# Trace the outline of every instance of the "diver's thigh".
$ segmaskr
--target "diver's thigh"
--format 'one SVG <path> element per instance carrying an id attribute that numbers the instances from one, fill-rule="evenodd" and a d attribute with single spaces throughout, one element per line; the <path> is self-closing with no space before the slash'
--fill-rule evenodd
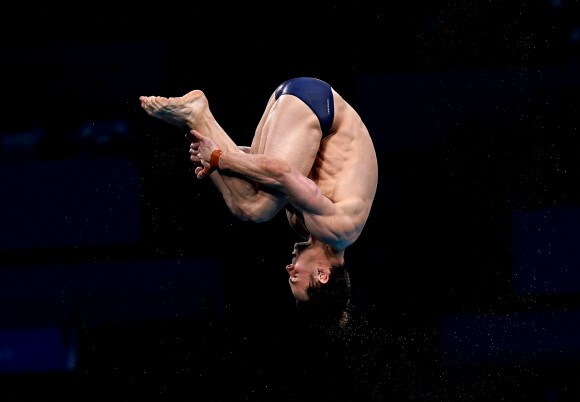
<path id="1" fill-rule="evenodd" d="M 261 145 L 263 148 L 262 153 L 284 160 L 306 175 L 310 172 L 320 146 L 322 135 L 319 122 L 315 114 L 306 104 L 296 97 L 291 95 L 283 95 L 273 104 L 263 128 Z"/>

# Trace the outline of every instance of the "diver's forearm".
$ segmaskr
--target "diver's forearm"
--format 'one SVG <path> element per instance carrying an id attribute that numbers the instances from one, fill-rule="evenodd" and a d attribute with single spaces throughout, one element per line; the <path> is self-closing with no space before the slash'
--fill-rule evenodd
<path id="1" fill-rule="evenodd" d="M 283 188 L 283 176 L 290 167 L 287 163 L 276 158 L 261 154 L 248 154 L 237 152 L 224 152 L 219 160 L 219 170 L 223 172 L 231 172 L 243 176 L 252 181 L 265 186 L 277 189 Z"/>

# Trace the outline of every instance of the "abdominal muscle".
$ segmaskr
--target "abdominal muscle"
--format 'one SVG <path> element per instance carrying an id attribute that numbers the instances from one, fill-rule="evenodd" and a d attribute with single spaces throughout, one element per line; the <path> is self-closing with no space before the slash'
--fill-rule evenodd
<path id="1" fill-rule="evenodd" d="M 330 134 L 322 141 L 312 169 L 309 176 L 318 186 L 323 194 L 335 204 L 340 210 L 340 215 L 326 219 L 322 217 L 304 217 L 297 213 L 291 208 L 287 211 L 289 222 L 298 233 L 305 232 L 307 226 L 304 222 L 317 222 L 318 224 L 331 225 L 337 224 L 337 227 L 353 227 L 353 231 L 348 234 L 349 239 L 345 239 L 346 244 L 351 244 L 360 234 L 369 215 L 376 191 L 378 176 L 378 167 L 374 147 L 368 131 L 358 115 L 342 98 L 335 93 L 335 120 Z M 348 225 L 342 224 L 341 219 L 349 219 Z M 329 227 L 329 231 L 333 231 L 333 227 Z"/>

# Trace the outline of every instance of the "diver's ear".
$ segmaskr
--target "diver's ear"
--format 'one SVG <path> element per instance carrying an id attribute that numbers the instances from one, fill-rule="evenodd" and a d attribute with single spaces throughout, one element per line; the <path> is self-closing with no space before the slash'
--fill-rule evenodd
<path id="1" fill-rule="evenodd" d="M 328 282 L 329 276 L 329 270 L 326 268 L 321 268 L 323 267 L 319 268 L 318 267 L 317 273 L 319 281 L 319 282 L 324 284 Z"/>

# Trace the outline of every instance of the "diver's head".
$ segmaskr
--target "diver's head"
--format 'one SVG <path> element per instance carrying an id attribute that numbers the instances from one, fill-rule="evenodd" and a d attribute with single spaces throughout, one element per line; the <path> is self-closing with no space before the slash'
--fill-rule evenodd
<path id="1" fill-rule="evenodd" d="M 297 306 L 303 311 L 307 311 L 320 316 L 326 315 L 343 317 L 349 308 L 350 300 L 350 279 L 344 265 L 344 250 L 336 251 L 331 246 L 311 238 L 307 242 L 296 243 L 294 247 L 292 263 L 285 266 L 290 276 L 289 281 L 292 292 L 297 301 Z"/>

